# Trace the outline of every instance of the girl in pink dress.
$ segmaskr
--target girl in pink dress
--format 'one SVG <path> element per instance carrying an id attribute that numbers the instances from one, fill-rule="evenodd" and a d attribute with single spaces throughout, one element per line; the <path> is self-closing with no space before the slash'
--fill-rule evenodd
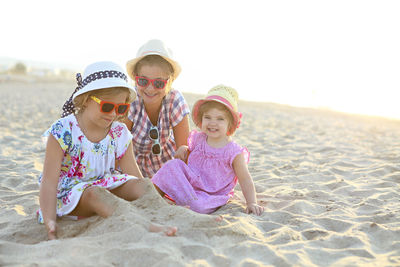
<path id="1" fill-rule="evenodd" d="M 211 213 L 228 202 L 234 193 L 234 188 L 239 181 L 246 203 L 246 212 L 260 215 L 265 209 L 257 204 L 253 181 L 247 167 L 249 153 L 247 149 L 234 142 L 231 137 L 240 123 L 241 114 L 237 112 L 237 92 L 232 88 L 220 85 L 211 89 L 205 98 L 197 101 L 192 109 L 192 118 L 195 124 L 200 128 L 202 132 L 192 131 L 188 139 L 188 146 L 181 146 L 177 151 L 174 159 L 169 161 L 153 176 L 152 181 L 161 195 L 165 194 L 175 201 L 177 205 L 187 206 L 194 211 L 201 213 Z M 187 158 L 187 164 L 183 161 Z"/>

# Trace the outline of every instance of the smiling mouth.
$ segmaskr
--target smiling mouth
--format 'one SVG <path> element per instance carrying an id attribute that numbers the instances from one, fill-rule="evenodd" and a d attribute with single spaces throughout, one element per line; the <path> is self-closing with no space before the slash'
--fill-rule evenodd
<path id="1" fill-rule="evenodd" d="M 153 97 L 157 95 L 158 94 L 150 94 L 146 92 L 143 93 L 148 97 Z"/>
<path id="2" fill-rule="evenodd" d="M 103 118 L 104 120 L 108 122 L 112 122 L 113 120 L 114 119 L 107 118 Z"/>
<path id="3" fill-rule="evenodd" d="M 219 130 L 215 128 L 208 128 L 207 127 L 208 131 L 212 132 L 216 132 Z"/>

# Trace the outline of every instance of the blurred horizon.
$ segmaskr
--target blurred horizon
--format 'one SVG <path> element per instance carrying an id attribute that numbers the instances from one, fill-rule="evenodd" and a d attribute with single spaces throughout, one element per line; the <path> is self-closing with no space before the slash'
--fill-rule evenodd
<path id="1" fill-rule="evenodd" d="M 0 57 L 0 82 L 8 82 L 21 81 L 28 82 L 47 81 L 54 82 L 69 81 L 74 84 L 75 80 L 75 74 L 78 72 L 83 72 L 83 70 L 78 67 L 66 64 L 51 62 L 44 62 L 33 60 L 23 60 L 14 58 Z M 400 117 L 388 116 L 377 114 L 371 114 L 359 112 L 354 112 L 332 108 L 327 106 L 292 104 L 291 103 L 279 102 L 271 100 L 244 98 L 239 95 L 239 100 L 260 103 L 269 103 L 292 106 L 294 107 L 311 108 L 318 110 L 326 110 L 354 115 L 360 115 L 384 118 L 385 119 L 400 120 Z M 15 68 L 17 64 L 23 64 L 26 68 L 26 73 L 16 73 Z M 200 96 L 200 97 L 206 93 L 194 92 L 183 90 L 174 86 L 175 88 L 185 93 L 195 94 Z M 23 79 L 24 75 L 26 79 Z"/>

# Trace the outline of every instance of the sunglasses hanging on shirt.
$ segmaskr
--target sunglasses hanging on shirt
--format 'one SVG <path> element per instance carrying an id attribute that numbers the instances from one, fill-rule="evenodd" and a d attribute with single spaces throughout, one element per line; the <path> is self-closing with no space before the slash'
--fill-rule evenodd
<path id="1" fill-rule="evenodd" d="M 154 142 L 151 148 L 152 153 L 155 155 L 160 155 L 161 153 L 161 146 L 159 141 L 160 137 L 158 128 L 156 126 L 152 126 L 150 129 L 149 134 L 150 139 Z"/>

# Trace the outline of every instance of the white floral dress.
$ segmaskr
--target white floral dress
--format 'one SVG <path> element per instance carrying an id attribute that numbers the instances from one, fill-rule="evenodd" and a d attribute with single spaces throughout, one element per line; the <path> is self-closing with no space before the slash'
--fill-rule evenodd
<path id="1" fill-rule="evenodd" d="M 122 158 L 132 140 L 132 136 L 125 124 L 118 122 L 113 122 L 108 134 L 104 139 L 97 143 L 90 142 L 81 130 L 76 119 L 75 115 L 72 114 L 56 121 L 43 136 L 53 135 L 58 142 L 64 153 L 58 185 L 57 192 L 57 216 L 61 216 L 69 214 L 77 205 L 84 190 L 91 186 L 98 186 L 111 190 L 123 184 L 129 180 L 138 178 L 115 171 L 115 161 Z M 40 210 L 39 212 L 39 222 L 42 221 Z M 42 173 L 39 177 L 39 184 L 41 183 Z"/>

